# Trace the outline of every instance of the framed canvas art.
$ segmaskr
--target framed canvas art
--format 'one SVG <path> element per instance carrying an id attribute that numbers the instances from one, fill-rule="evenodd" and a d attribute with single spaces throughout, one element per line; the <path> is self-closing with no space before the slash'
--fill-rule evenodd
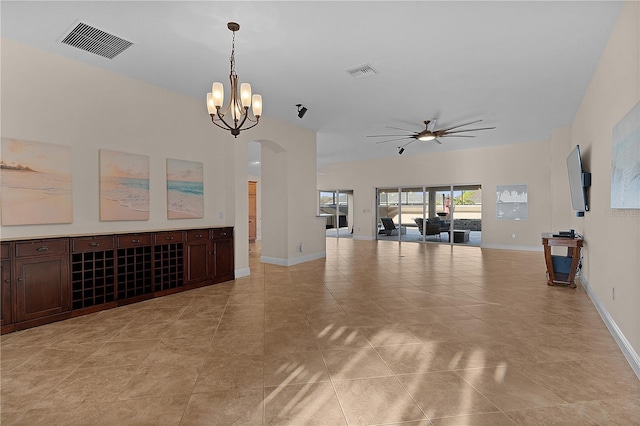
<path id="1" fill-rule="evenodd" d="M 528 220 L 528 185 L 500 185 L 496 187 L 496 195 L 497 203 L 496 208 L 498 220 Z"/>
<path id="2" fill-rule="evenodd" d="M 203 163 L 197 162 L 173 159 L 167 159 L 167 219 L 204 218 Z"/>
<path id="3" fill-rule="evenodd" d="M 73 219 L 71 159 L 71 147 L 67 146 L 2 138 L 1 143 L 0 172 L 2 225 L 26 225 L 71 223 Z"/>
<path id="4" fill-rule="evenodd" d="M 100 221 L 149 220 L 149 156 L 132 154 L 108 150 L 100 150 Z"/>
<path id="5" fill-rule="evenodd" d="M 640 209 L 640 102 L 627 113 L 613 129 L 612 142 L 611 191 L 610 207 L 616 209 Z"/>

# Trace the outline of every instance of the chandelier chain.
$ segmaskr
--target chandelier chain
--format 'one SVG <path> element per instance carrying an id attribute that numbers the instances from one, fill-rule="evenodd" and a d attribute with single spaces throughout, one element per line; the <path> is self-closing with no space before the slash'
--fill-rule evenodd
<path id="1" fill-rule="evenodd" d="M 237 76 L 235 69 L 235 31 L 232 31 L 232 49 L 230 59 L 231 71 L 231 75 L 235 76 L 236 74 Z"/>

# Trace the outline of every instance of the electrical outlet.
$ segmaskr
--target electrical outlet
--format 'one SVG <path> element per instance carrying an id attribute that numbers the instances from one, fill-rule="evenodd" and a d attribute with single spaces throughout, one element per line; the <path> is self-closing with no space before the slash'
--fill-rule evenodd
<path id="1" fill-rule="evenodd" d="M 516 233 L 512 233 L 511 238 L 514 239 L 516 238 Z"/>
<path id="2" fill-rule="evenodd" d="M 218 214 L 218 216 L 220 220 L 224 219 L 224 211 L 219 211 Z"/>
<path id="3" fill-rule="evenodd" d="M 304 243 L 300 243 L 300 244 L 299 248 L 300 252 L 304 252 Z"/>

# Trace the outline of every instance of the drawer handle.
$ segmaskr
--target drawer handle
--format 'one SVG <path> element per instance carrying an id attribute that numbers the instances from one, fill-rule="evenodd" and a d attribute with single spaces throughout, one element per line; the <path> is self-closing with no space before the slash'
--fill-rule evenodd
<path id="1" fill-rule="evenodd" d="M 228 234 L 226 232 L 222 232 L 221 234 L 222 236 L 226 236 Z"/>
<path id="2" fill-rule="evenodd" d="M 40 252 L 48 251 L 49 250 L 47 246 L 41 246 L 43 247 L 38 247 L 36 250 Z"/>
<path id="3" fill-rule="evenodd" d="M 202 234 L 196 234 L 195 237 L 198 238 L 202 238 Z"/>
<path id="4" fill-rule="evenodd" d="M 18 283 L 19 282 L 23 281 L 23 279 L 21 278 L 17 278 Z"/>
<path id="5" fill-rule="evenodd" d="M 166 240 L 172 240 L 175 238 L 172 236 L 168 236 L 167 235 Z"/>
<path id="6" fill-rule="evenodd" d="M 138 239 L 132 239 L 131 242 L 134 243 L 140 243 L 140 240 Z"/>
<path id="7" fill-rule="evenodd" d="M 10 283 L 10 279 L 5 279 L 4 282 L 6 283 Z"/>
<path id="8" fill-rule="evenodd" d="M 88 245 L 91 247 L 97 247 L 101 244 L 97 242 L 93 242 Z"/>

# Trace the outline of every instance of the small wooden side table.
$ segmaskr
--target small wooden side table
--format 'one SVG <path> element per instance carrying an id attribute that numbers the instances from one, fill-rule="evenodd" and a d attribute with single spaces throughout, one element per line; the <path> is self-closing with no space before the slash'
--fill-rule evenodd
<path id="1" fill-rule="evenodd" d="M 572 288 L 576 288 L 575 277 L 580 260 L 580 254 L 584 239 L 580 238 L 554 237 L 550 234 L 543 234 L 542 239 L 542 243 L 544 247 L 544 253 L 547 270 L 547 284 L 551 286 L 558 284 L 568 285 Z M 571 265 L 568 272 L 558 271 L 554 271 L 553 259 L 555 257 L 551 255 L 551 246 L 563 246 L 567 247 L 567 258 L 571 258 Z"/>

